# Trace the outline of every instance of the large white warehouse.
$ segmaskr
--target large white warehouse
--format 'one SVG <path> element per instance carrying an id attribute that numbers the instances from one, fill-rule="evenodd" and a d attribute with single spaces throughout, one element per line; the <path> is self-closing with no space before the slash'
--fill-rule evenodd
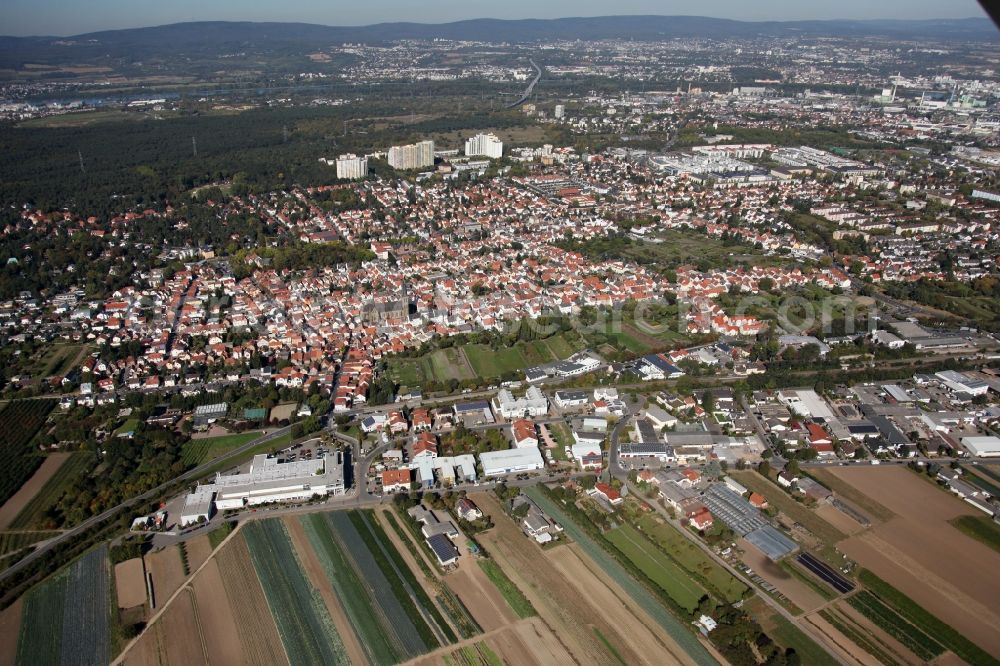
<path id="1" fill-rule="evenodd" d="M 212 510 L 239 509 L 243 507 L 269 503 L 308 500 L 314 495 L 339 495 L 345 493 L 344 476 L 344 463 L 341 451 L 335 451 L 320 459 L 289 462 L 280 457 L 274 457 L 264 454 L 255 456 L 248 473 L 228 475 L 217 475 L 215 482 L 199 486 L 187 497 L 181 519 L 181 526 L 197 522 L 200 517 L 210 518 Z"/>

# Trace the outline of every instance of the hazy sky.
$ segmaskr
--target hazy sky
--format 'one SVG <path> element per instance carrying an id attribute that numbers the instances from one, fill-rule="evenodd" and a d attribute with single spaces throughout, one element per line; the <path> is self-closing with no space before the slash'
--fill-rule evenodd
<path id="1" fill-rule="evenodd" d="M 550 0 L 321 0 L 287 0 L 265 2 L 260 0 L 2 0 L 0 11 L 0 35 L 72 35 L 99 30 L 201 20 L 233 20 L 305 22 L 332 25 L 364 25 L 383 22 L 406 21 L 435 23 L 474 18 L 545 18 L 631 14 L 692 15 L 748 20 L 909 18 L 913 19 L 960 18 L 985 15 L 975 0 L 841 0 L 827 3 L 814 0 Z"/>

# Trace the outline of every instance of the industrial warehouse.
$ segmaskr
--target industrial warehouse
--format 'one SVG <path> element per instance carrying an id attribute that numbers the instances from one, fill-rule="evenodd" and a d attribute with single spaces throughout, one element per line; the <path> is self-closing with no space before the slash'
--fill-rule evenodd
<path id="1" fill-rule="evenodd" d="M 218 474 L 214 483 L 197 486 L 186 498 L 181 520 L 183 526 L 210 519 L 215 510 L 228 510 L 275 502 L 304 501 L 314 496 L 341 495 L 345 493 L 343 454 L 339 451 L 333 451 L 318 460 L 288 461 L 281 457 L 262 454 L 254 456 L 248 473 L 226 475 Z"/>

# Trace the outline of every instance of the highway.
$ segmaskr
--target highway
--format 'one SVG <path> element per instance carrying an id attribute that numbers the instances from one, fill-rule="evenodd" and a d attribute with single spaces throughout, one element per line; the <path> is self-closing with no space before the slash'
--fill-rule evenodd
<path id="1" fill-rule="evenodd" d="M 526 102 L 530 97 L 536 84 L 537 84 L 541 76 L 542 72 L 541 68 L 535 63 L 533 59 L 528 60 L 537 72 L 534 78 L 527 87 L 521 97 L 507 106 L 507 108 L 514 108 Z"/>

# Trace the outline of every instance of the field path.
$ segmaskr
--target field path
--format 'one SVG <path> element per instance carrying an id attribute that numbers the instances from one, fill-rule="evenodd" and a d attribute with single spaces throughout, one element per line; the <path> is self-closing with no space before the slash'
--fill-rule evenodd
<path id="1" fill-rule="evenodd" d="M 46 457 L 43 463 L 12 497 L 0 507 L 0 531 L 6 530 L 30 502 L 42 489 L 48 480 L 53 477 L 61 466 L 71 457 L 73 453 L 53 453 Z"/>
<path id="2" fill-rule="evenodd" d="M 368 664 L 369 662 L 349 619 L 339 601 L 329 579 L 299 520 L 294 517 L 285 517 L 283 521 L 294 548 L 304 568 L 308 581 L 318 589 L 345 648 L 352 664 Z"/>
<path id="3" fill-rule="evenodd" d="M 465 351 L 464 347 L 457 348 L 458 354 L 469 374 L 469 378 L 475 378 L 479 376 L 473 367 Z M 463 379 L 460 376 L 459 379 Z"/>
<path id="4" fill-rule="evenodd" d="M 159 610 L 149 617 L 146 623 L 147 630 L 145 630 L 126 644 L 112 664 L 122 664 L 128 652 L 160 617 L 163 616 L 172 603 L 188 586 L 188 584 L 184 584 L 175 591 L 165 603 L 161 603 Z M 232 539 L 239 533 L 242 523 L 240 523 L 220 544 L 213 552 L 217 553 Z M 215 558 L 209 558 L 194 571 L 188 579 L 189 582 L 202 571 Z"/>
<path id="5" fill-rule="evenodd" d="M 534 617 L 521 620 L 513 624 L 507 625 L 452 644 L 443 646 L 433 651 L 402 663 L 406 666 L 420 666 L 432 664 L 445 663 L 444 657 L 465 647 L 471 647 L 490 639 L 497 639 L 523 629 L 528 629 L 535 634 L 549 633 L 549 630 L 539 618 Z M 551 663 L 550 661 L 541 659 L 541 655 L 531 654 L 532 661 L 515 663 L 529 663 L 541 665 Z"/>

